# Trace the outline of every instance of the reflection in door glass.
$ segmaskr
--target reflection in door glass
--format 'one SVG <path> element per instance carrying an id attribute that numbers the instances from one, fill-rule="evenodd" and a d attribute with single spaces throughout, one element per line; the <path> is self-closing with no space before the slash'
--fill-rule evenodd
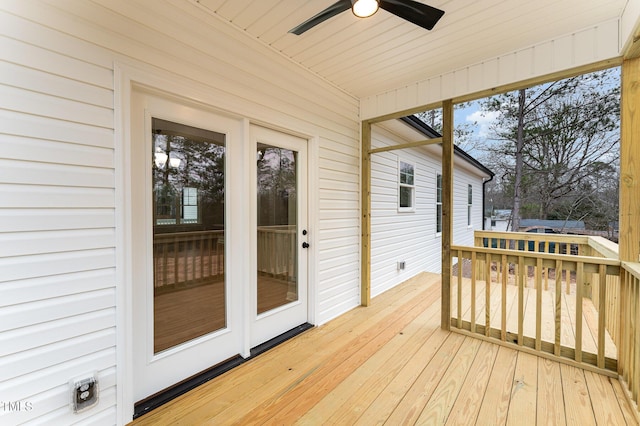
<path id="1" fill-rule="evenodd" d="M 225 282 L 224 260 L 225 252 L 225 202 L 225 135 L 213 132 L 154 118 L 152 122 L 153 133 L 152 148 L 153 222 L 154 354 L 164 350 L 220 329 L 226 327 Z"/>
<path id="2" fill-rule="evenodd" d="M 262 313 L 294 301 L 298 300 L 297 265 L 297 188 L 296 166 L 297 152 L 258 143 L 257 162 L 257 296 L 257 314 Z"/>

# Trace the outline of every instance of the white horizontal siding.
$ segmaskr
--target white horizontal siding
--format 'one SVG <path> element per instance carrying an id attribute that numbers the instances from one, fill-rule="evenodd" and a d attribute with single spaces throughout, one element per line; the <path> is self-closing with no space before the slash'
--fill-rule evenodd
<path id="1" fill-rule="evenodd" d="M 0 423 L 10 424 L 33 421 L 45 424 L 93 423 L 110 424 L 122 421 L 115 413 L 129 411 L 132 407 L 116 407 L 116 276 L 116 251 L 114 63 L 129 62 L 153 68 L 205 88 L 220 101 L 214 106 L 251 120 L 315 137 L 318 143 L 312 175 L 317 194 L 311 194 L 315 219 L 310 230 L 317 258 L 312 259 L 316 292 L 315 323 L 323 323 L 359 304 L 359 101 L 309 74 L 194 4 L 180 0 L 158 1 L 82 0 L 42 1 L 0 2 L 0 183 L 0 401 L 27 399 L 35 409 L 0 416 Z M 100 406 L 78 415 L 69 412 L 69 379 L 97 370 L 100 384 Z"/>
<path id="2" fill-rule="evenodd" d="M 439 273 L 441 269 L 441 237 L 436 232 L 436 175 L 441 172 L 441 157 L 430 150 L 416 148 L 380 153 L 372 155 L 372 171 L 371 196 L 372 208 L 371 231 L 371 266 L 372 296 L 376 296 L 419 272 L 424 271 Z M 454 173 L 454 232 L 453 239 L 455 244 L 473 244 L 473 229 L 481 228 L 482 178 L 478 172 L 475 176 L 461 160 L 457 158 Z M 398 159 L 415 164 L 415 212 L 398 212 Z M 372 134 L 372 146 L 375 148 L 407 142 L 398 136 L 375 125 Z M 473 184 L 473 222 L 471 227 L 467 226 L 467 184 Z M 399 270 L 396 264 L 401 261 L 406 262 L 406 270 Z"/>
<path id="3" fill-rule="evenodd" d="M 474 230 L 482 230 L 482 198 L 483 190 L 482 179 L 469 173 L 468 171 L 462 168 L 457 168 L 454 173 L 454 204 L 453 227 L 453 244 L 458 245 L 474 245 Z M 467 211 L 468 189 L 468 184 L 472 184 L 472 192 L 473 200 L 471 216 L 471 226 L 468 225 Z"/>
<path id="4" fill-rule="evenodd" d="M 620 54 L 619 19 L 613 19 L 584 30 L 558 37 L 548 41 L 473 63 L 458 69 L 429 77 L 415 83 L 364 98 L 361 102 L 361 113 L 364 120 L 415 108 L 444 100 L 491 89 L 496 87 L 547 75 L 564 70 L 614 58 Z"/>

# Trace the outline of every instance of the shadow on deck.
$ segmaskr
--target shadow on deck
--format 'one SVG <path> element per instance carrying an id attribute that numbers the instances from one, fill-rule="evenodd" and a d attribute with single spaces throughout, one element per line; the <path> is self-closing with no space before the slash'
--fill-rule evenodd
<path id="1" fill-rule="evenodd" d="M 443 331 L 440 327 L 440 275 L 423 273 L 375 298 L 369 308 L 357 308 L 324 325 L 313 329 L 220 376 L 148 414 L 137 419 L 133 424 L 309 424 L 353 425 L 392 424 L 516 424 L 520 425 L 577 424 L 637 424 L 631 407 L 618 380 L 457 333 Z"/>

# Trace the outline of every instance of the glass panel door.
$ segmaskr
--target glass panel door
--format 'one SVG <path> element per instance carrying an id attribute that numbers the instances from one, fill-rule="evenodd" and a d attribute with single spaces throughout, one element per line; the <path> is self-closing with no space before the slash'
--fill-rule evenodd
<path id="1" fill-rule="evenodd" d="M 258 143 L 257 148 L 257 315 L 298 300 L 297 255 L 297 151 Z"/>
<path id="2" fill-rule="evenodd" d="M 164 120 L 152 118 L 153 257 L 153 278 L 154 354 L 226 327 L 225 280 L 225 135 L 218 133 Z"/>
<path id="3" fill-rule="evenodd" d="M 307 267 L 309 252 L 310 235 L 307 223 L 307 140 L 271 129 L 255 125 L 250 130 L 254 165 L 252 203 L 252 246 L 251 257 L 252 269 L 250 311 L 250 346 L 254 347 L 271 339 L 308 321 L 308 308 Z"/>
<path id="4" fill-rule="evenodd" d="M 130 252 L 126 254 L 131 276 L 131 343 L 133 399 L 143 411 L 147 398 L 232 357 L 248 353 L 244 320 L 247 289 L 242 287 L 244 274 L 243 263 L 250 242 L 242 242 L 250 222 L 240 223 L 236 217 L 230 219 L 231 212 L 241 212 L 249 199 L 243 188 L 246 170 L 242 167 L 249 153 L 242 145 L 243 121 L 213 112 L 178 97 L 136 88 L 131 93 L 131 136 L 124 153 L 129 155 L 124 207 L 126 219 L 123 226 L 129 231 Z"/>

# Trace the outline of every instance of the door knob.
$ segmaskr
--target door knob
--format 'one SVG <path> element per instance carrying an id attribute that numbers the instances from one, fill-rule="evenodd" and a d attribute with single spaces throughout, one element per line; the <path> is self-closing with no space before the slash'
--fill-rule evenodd
<path id="1" fill-rule="evenodd" d="M 302 248 L 306 248 L 305 249 L 309 247 L 309 244 L 307 242 L 303 242 L 302 244 Z"/>

